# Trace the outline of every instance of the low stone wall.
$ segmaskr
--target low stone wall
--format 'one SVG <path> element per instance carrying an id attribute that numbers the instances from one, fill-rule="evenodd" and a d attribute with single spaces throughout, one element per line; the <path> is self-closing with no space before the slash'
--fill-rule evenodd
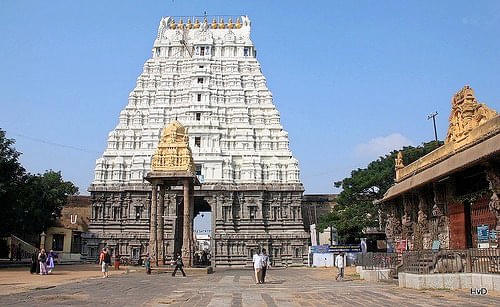
<path id="1" fill-rule="evenodd" d="M 403 288 L 424 289 L 458 289 L 485 288 L 489 290 L 500 291 L 500 275 L 496 274 L 464 273 L 434 274 L 421 274 L 399 273 L 398 276 L 399 287 Z"/>
<path id="2" fill-rule="evenodd" d="M 359 270 L 360 278 L 362 279 L 369 282 L 377 282 L 381 280 L 390 280 L 391 278 L 390 269 L 383 269 L 365 270 L 361 269 Z"/>

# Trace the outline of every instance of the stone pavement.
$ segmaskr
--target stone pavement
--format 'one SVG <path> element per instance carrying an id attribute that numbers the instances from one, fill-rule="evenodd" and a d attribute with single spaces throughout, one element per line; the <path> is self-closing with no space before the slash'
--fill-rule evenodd
<path id="1" fill-rule="evenodd" d="M 500 296 L 494 292 L 484 296 L 472 296 L 464 291 L 431 290 L 422 291 L 397 288 L 395 284 L 377 283 L 369 283 L 357 280 L 338 282 L 333 281 L 335 271 L 330 269 L 290 268 L 286 269 L 270 269 L 268 281 L 265 285 L 257 285 L 252 281 L 252 270 L 235 269 L 227 270 L 217 269 L 215 274 L 172 278 L 169 274 L 160 274 L 146 275 L 143 271 L 139 272 L 113 276 L 107 279 L 94 278 L 46 289 L 36 290 L 0 297 L 0 306 L 45 306 L 93 306 L 97 305 L 122 306 L 361 306 L 443 306 L 447 305 L 462 306 L 500 306 Z"/>
<path id="2" fill-rule="evenodd" d="M 51 274 L 44 276 L 29 274 L 29 267 L 0 268 L 0 295 L 10 294 L 28 291 L 37 289 L 50 287 L 86 279 L 103 276 L 99 265 L 85 264 L 83 265 L 57 265 Z M 122 274 L 126 272 L 127 267 L 123 266 L 117 272 L 111 267 L 109 274 L 112 275 Z"/>

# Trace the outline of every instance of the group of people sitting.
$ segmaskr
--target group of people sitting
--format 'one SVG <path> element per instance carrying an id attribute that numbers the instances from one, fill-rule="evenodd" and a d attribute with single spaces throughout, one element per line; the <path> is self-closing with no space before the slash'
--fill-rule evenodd
<path id="1" fill-rule="evenodd" d="M 263 248 L 259 254 L 258 250 L 253 256 L 253 262 L 255 274 L 255 280 L 256 284 L 262 284 L 265 282 L 266 272 L 268 268 L 270 268 L 269 258 L 266 252 L 266 249 Z"/>
<path id="2" fill-rule="evenodd" d="M 32 254 L 30 272 L 31 274 L 35 274 L 46 275 L 51 273 L 55 267 L 55 262 L 58 258 L 58 255 L 52 250 L 47 254 L 44 248 L 39 251 L 40 252 L 36 251 Z"/>
<path id="3" fill-rule="evenodd" d="M 210 264 L 210 253 L 205 250 L 200 250 L 202 251 L 195 251 L 193 259 L 194 265 L 207 266 L 211 265 Z"/>

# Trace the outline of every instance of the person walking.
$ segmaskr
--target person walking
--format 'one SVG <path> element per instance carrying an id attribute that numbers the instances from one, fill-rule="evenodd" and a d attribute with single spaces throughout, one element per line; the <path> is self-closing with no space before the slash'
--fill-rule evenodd
<path id="1" fill-rule="evenodd" d="M 262 263 L 262 259 L 259 254 L 257 250 L 253 256 L 253 263 L 255 276 L 255 280 L 256 284 L 260 284 L 261 282 L 261 275 Z"/>
<path id="2" fill-rule="evenodd" d="M 177 258 L 175 262 L 175 268 L 172 274 L 172 276 L 175 276 L 178 269 L 182 272 L 184 278 L 186 275 L 183 269 L 183 263 L 181 255 L 182 254 L 178 254 Z"/>
<path id="3" fill-rule="evenodd" d="M 345 254 L 341 253 L 335 257 L 335 265 L 338 269 L 338 273 L 336 277 L 336 280 L 343 280 L 344 278 L 344 255 Z"/>
<path id="4" fill-rule="evenodd" d="M 111 257 L 107 249 L 108 248 L 103 248 L 103 249 L 100 255 L 99 259 L 101 267 L 102 274 L 103 274 L 102 278 L 107 278 L 109 273 L 108 274 L 109 268 L 110 263 L 111 265 Z"/>
<path id="5" fill-rule="evenodd" d="M 144 264 L 145 266 L 146 272 L 149 276 L 151 273 L 151 260 L 149 254 L 147 254 L 145 258 Z"/>
<path id="6" fill-rule="evenodd" d="M 263 283 L 265 283 L 266 272 L 268 267 L 269 267 L 269 258 L 266 252 L 266 250 L 264 247 L 260 255 L 261 259 L 261 278 L 260 282 Z"/>
<path id="7" fill-rule="evenodd" d="M 31 274 L 35 274 L 39 273 L 38 253 L 38 250 L 36 250 L 32 253 L 31 260 L 30 272 Z"/>
<path id="8" fill-rule="evenodd" d="M 38 254 L 38 258 L 40 270 L 40 275 L 47 275 L 47 267 L 46 263 L 47 259 L 47 255 L 45 251 L 45 249 L 41 249 L 40 253 Z"/>
<path id="9" fill-rule="evenodd" d="M 55 252 L 52 250 L 50 250 L 50 251 L 47 258 L 47 266 L 48 274 L 52 274 L 51 273 L 55 266 L 54 263 L 55 256 Z"/>

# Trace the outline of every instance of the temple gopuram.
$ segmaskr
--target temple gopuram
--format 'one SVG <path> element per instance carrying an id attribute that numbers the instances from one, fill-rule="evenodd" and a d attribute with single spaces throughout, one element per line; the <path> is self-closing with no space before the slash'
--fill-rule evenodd
<path id="1" fill-rule="evenodd" d="M 394 251 L 415 250 L 485 248 L 497 248 L 500 225 L 500 118 L 497 112 L 478 102 L 472 88 L 466 86 L 453 96 L 451 103 L 451 111 L 447 136 L 443 145 L 425 156 L 408 165 L 403 165 L 403 158 L 400 153 L 395 161 L 396 173 L 395 184 L 387 191 L 382 200 L 378 201 L 385 215 L 385 230 L 389 245 Z"/>
<path id="2" fill-rule="evenodd" d="M 307 263 L 309 239 L 302 217 L 302 200 L 304 189 L 299 177 L 299 166 L 290 149 L 288 134 L 284 128 L 256 56 L 256 49 L 251 39 L 251 21 L 247 16 L 223 17 L 196 16 L 192 17 L 164 17 L 160 21 L 151 52 L 123 109 L 120 113 L 117 126 L 109 133 L 106 147 L 102 155 L 96 162 L 94 179 L 89 189 L 91 195 L 92 213 L 88 232 L 84 240 L 84 258 L 94 260 L 103 247 L 108 247 L 114 255 L 137 261 L 148 253 L 158 265 L 171 260 L 175 254 L 182 253 L 187 265 L 192 257 L 193 219 L 201 212 L 211 212 L 211 225 L 210 244 L 212 265 L 252 265 L 252 252 L 266 247 L 275 266 Z"/>

